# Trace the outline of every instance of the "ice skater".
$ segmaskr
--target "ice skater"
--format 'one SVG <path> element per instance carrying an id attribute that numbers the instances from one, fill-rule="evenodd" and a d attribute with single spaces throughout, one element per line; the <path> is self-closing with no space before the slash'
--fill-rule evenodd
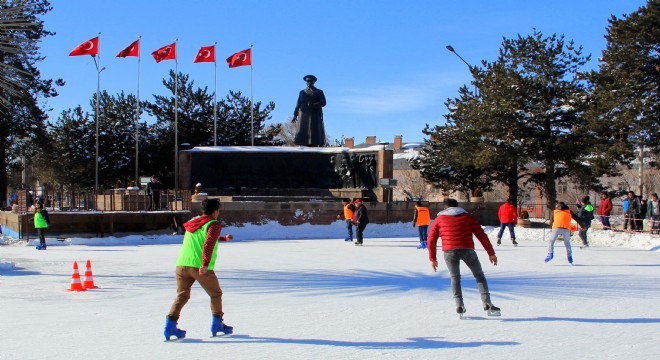
<path id="1" fill-rule="evenodd" d="M 582 226 L 581 221 L 577 214 L 570 210 L 564 202 L 558 202 L 552 214 L 550 221 L 552 225 L 552 230 L 550 233 L 550 241 L 548 249 L 548 254 L 545 260 L 546 263 L 552 260 L 554 256 L 554 244 L 558 237 L 562 235 L 565 244 L 567 255 L 567 260 L 571 265 L 573 262 L 570 240 L 570 235 L 571 219 L 575 220 L 579 226 Z"/>
<path id="2" fill-rule="evenodd" d="M 458 207 L 458 203 L 455 199 L 448 198 L 444 199 L 444 210 L 438 213 L 431 227 L 428 239 L 428 246 L 429 256 L 434 272 L 437 270 L 438 264 L 436 257 L 438 236 L 441 240 L 445 261 L 451 277 L 451 287 L 456 304 L 456 310 L 461 318 L 466 311 L 462 296 L 460 266 L 460 261 L 464 262 L 472 272 L 476 280 L 478 289 L 480 293 L 483 307 L 489 316 L 501 316 L 500 309 L 492 304 L 487 281 L 474 248 L 473 235 L 477 237 L 489 256 L 489 260 L 493 265 L 497 266 L 497 257 L 488 237 L 476 219 L 462 208 Z"/>
<path id="3" fill-rule="evenodd" d="M 348 236 L 343 240 L 347 241 L 353 241 L 353 216 L 356 210 L 354 206 L 349 198 L 343 198 L 342 200 L 343 208 L 343 212 L 337 215 L 337 219 L 341 219 L 343 217 L 346 223 L 348 234 Z"/>
<path id="4" fill-rule="evenodd" d="M 430 212 L 428 207 L 422 206 L 422 201 L 417 201 L 415 206 L 415 210 L 413 220 L 413 227 L 417 226 L 419 235 L 420 244 L 416 249 L 426 249 L 427 247 L 428 228 L 430 224 Z"/>
<path id="5" fill-rule="evenodd" d="M 164 334 L 166 341 L 170 340 L 171 336 L 175 336 L 180 339 L 185 337 L 186 331 L 178 328 L 177 324 L 181 311 L 189 299 L 192 285 L 197 281 L 210 297 L 212 317 L 211 332 L 214 337 L 220 332 L 231 335 L 234 328 L 223 323 L 222 293 L 217 276 L 214 271 L 217 255 L 218 241 L 228 241 L 233 239 L 232 235 L 221 236 L 221 226 L 217 219 L 219 214 L 220 202 L 216 199 L 205 199 L 202 203 L 203 215 L 194 218 L 184 224 L 185 232 L 184 238 L 176 265 L 177 295 L 167 316 Z"/>
<path id="6" fill-rule="evenodd" d="M 35 246 L 37 250 L 46 250 L 47 248 L 45 237 L 45 230 L 49 227 L 50 223 L 48 212 L 44 209 L 43 202 L 39 201 L 35 204 L 34 225 L 38 233 L 39 241 L 39 245 Z"/>

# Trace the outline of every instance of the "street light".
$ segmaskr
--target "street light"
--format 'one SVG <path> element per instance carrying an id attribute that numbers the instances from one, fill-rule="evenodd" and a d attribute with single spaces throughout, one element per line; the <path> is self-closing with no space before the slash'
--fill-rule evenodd
<path id="1" fill-rule="evenodd" d="M 471 73 L 472 73 L 472 66 L 464 59 L 459 55 L 451 45 L 447 45 L 446 47 L 448 51 L 452 52 L 453 53 L 461 60 L 467 65 Z M 478 93 L 478 90 L 476 84 L 474 85 L 475 89 L 475 95 L 479 94 Z"/>

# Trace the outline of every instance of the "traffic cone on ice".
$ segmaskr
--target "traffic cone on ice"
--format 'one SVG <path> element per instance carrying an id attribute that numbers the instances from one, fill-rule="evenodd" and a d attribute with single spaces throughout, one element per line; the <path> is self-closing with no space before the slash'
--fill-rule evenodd
<path id="1" fill-rule="evenodd" d="M 86 270 L 84 275 L 84 279 L 83 286 L 86 289 L 94 289 L 99 288 L 94 284 L 93 277 L 91 267 L 91 263 L 89 259 L 88 259 L 86 263 Z"/>
<path id="2" fill-rule="evenodd" d="M 87 290 L 82 286 L 80 279 L 80 276 L 77 262 L 74 261 L 73 266 L 73 270 L 72 279 L 70 287 L 67 291 L 83 291 Z"/>

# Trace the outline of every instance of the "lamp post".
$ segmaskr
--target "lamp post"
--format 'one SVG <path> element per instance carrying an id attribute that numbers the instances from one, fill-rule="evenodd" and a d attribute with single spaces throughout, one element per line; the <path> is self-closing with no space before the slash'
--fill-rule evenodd
<path id="1" fill-rule="evenodd" d="M 459 55 L 451 45 L 447 45 L 446 47 L 448 51 L 452 52 L 453 53 L 461 60 L 467 65 L 471 73 L 472 73 L 472 66 L 464 59 Z M 476 84 L 474 85 L 475 89 L 475 95 L 477 95 L 478 94 L 478 90 Z"/>

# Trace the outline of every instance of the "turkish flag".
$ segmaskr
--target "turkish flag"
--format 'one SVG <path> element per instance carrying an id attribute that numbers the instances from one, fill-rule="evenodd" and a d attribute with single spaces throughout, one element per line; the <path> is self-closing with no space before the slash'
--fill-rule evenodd
<path id="1" fill-rule="evenodd" d="M 99 51 L 99 47 L 98 43 L 99 41 L 99 37 L 95 37 L 79 45 L 70 52 L 69 56 L 92 55 L 98 55 Z"/>
<path id="2" fill-rule="evenodd" d="M 118 57 L 123 58 L 133 56 L 139 56 L 139 40 L 136 40 L 127 47 L 119 52 L 116 57 Z"/>
<path id="3" fill-rule="evenodd" d="M 230 69 L 231 68 L 242 66 L 251 65 L 251 49 L 247 49 L 242 51 L 241 51 L 234 54 L 228 58 L 226 60 Z"/>
<path id="4" fill-rule="evenodd" d="M 201 47 L 201 48 L 196 56 L 194 60 L 194 63 L 205 62 L 215 62 L 215 46 L 207 46 L 205 47 Z"/>
<path id="5" fill-rule="evenodd" d="M 176 42 L 169 45 L 163 47 L 153 52 L 152 55 L 156 61 L 158 63 L 164 60 L 169 60 L 176 59 Z"/>

